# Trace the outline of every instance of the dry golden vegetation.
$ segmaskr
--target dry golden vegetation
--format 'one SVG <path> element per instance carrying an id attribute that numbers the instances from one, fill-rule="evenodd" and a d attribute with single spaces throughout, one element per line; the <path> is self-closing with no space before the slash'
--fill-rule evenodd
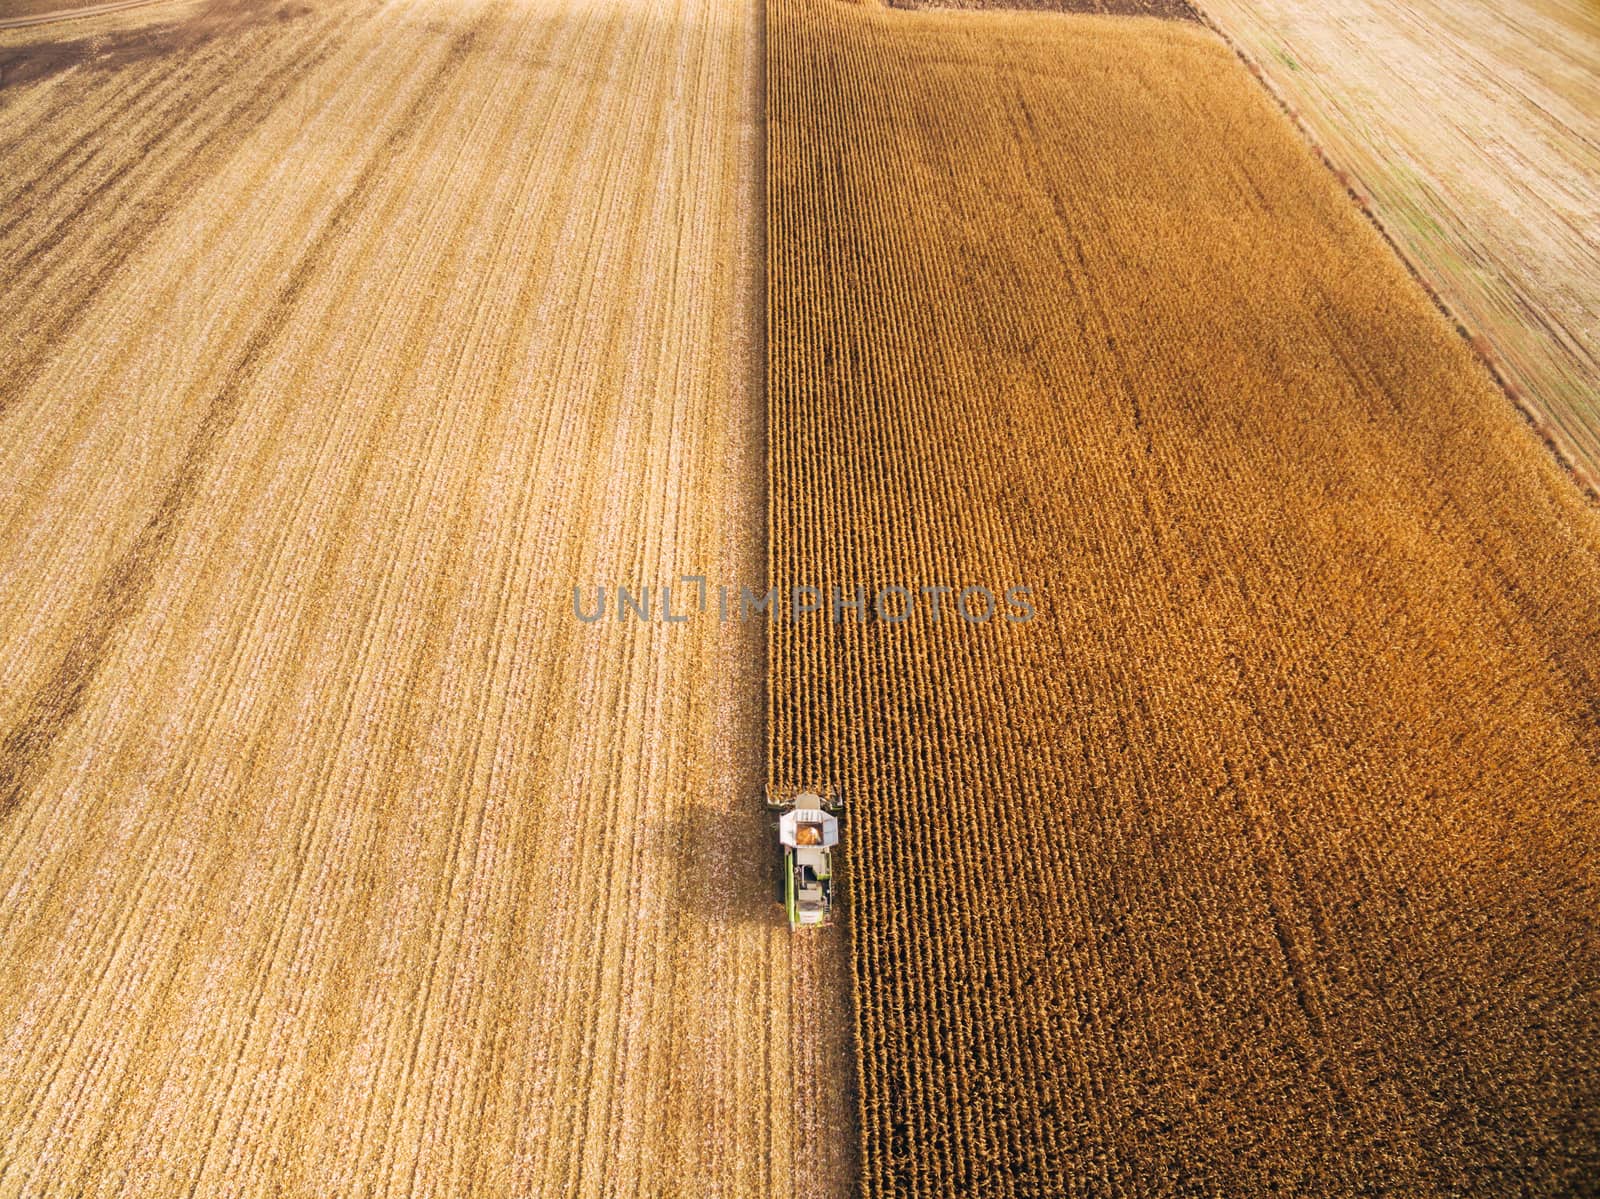
<path id="1" fill-rule="evenodd" d="M 1592 1182 L 1600 1157 L 1600 521 L 1458 337 L 1223 42 L 1194 24 L 1079 16 L 907 13 L 819 0 L 774 0 L 769 13 L 770 567 L 776 581 L 820 585 L 1031 584 L 1040 613 L 1032 623 L 909 620 L 804 619 L 773 633 L 769 767 L 776 783 L 831 782 L 850 796 L 849 879 L 865 1194 L 1570 1194 Z"/>
<path id="2" fill-rule="evenodd" d="M 762 567 L 759 236 L 759 12 L 749 4 L 607 0 L 316 0 L 303 4 L 153 5 L 118 17 L 0 34 L 0 250 L 7 300 L 0 324 L 0 1196 L 823 1194 L 844 1184 L 854 1140 L 836 1096 L 848 1072 L 847 1027 L 828 1022 L 827 942 L 793 942 L 768 894 L 769 833 L 760 817 L 761 633 L 572 620 L 572 583 L 660 581 L 684 570 L 751 579 Z"/>
<path id="3" fill-rule="evenodd" d="M 1474 337 L 1535 423 L 1589 489 L 1600 495 L 1600 189 L 1600 7 L 1583 0 L 1513 0 L 1487 7 L 1446 0 L 1411 3 L 1359 0 L 1333 5 L 1307 0 L 1202 0 L 1201 7 L 1252 61 L 1430 285 Z"/>

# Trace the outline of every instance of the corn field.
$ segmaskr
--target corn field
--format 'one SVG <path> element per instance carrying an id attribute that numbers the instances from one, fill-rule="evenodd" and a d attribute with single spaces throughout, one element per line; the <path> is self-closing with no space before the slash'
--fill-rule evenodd
<path id="1" fill-rule="evenodd" d="M 768 13 L 770 572 L 773 581 L 875 596 L 900 588 L 1030 585 L 1036 619 L 968 621 L 921 606 L 901 624 L 853 608 L 774 626 L 770 641 L 769 774 L 780 786 L 830 787 L 850 797 L 848 887 L 865 1195 L 1572 1193 L 1592 1183 L 1600 1156 L 1600 879 L 1600 522 L 1458 337 L 1224 44 L 1197 25 L 1082 16 L 910 13 L 818 0 L 773 0 Z"/>

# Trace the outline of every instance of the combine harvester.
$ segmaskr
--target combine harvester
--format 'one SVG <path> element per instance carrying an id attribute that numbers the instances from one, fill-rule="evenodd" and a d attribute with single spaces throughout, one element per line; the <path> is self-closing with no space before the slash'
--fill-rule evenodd
<path id="1" fill-rule="evenodd" d="M 784 798 L 768 794 L 767 807 L 783 811 L 778 822 L 778 839 L 783 852 L 783 898 L 791 929 L 826 925 L 831 918 L 832 908 L 834 851 L 839 841 L 839 821 L 837 813 L 842 806 L 837 800 L 827 801 L 814 792 L 803 792 Z"/>

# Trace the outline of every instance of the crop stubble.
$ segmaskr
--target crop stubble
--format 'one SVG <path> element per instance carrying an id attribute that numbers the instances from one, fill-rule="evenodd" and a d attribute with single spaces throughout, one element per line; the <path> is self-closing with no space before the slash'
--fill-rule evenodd
<path id="1" fill-rule="evenodd" d="M 762 871 L 772 847 L 759 817 L 761 634 L 573 621 L 572 583 L 659 582 L 681 570 L 752 579 L 761 567 L 758 14 L 750 5 L 351 0 L 306 6 L 154 5 L 131 16 L 0 34 L 0 251 L 8 270 L 0 402 L 0 1194 L 831 1194 L 844 1185 L 852 1137 L 836 1128 L 842 1026 L 819 1025 L 831 961 L 781 928 Z"/>
<path id="2" fill-rule="evenodd" d="M 769 769 L 777 786 L 826 781 L 851 798 L 847 853 L 866 1194 L 1343 1193 L 1571 1193 L 1600 1163 L 1600 943 L 1594 932 L 1600 816 L 1600 522 L 1390 252 L 1219 40 L 1193 25 L 1093 17 L 905 13 L 818 0 L 774 0 L 769 9 L 770 576 L 783 585 L 1031 584 L 1041 611 L 1032 624 L 804 622 L 771 637 Z"/>

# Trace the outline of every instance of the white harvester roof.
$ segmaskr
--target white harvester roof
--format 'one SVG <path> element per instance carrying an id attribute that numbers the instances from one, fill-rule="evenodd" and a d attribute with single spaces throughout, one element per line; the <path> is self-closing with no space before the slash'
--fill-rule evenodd
<path id="1" fill-rule="evenodd" d="M 838 844 L 839 830 L 838 819 L 819 808 L 797 808 L 784 813 L 779 820 L 779 842 L 788 848 L 829 848 Z"/>

